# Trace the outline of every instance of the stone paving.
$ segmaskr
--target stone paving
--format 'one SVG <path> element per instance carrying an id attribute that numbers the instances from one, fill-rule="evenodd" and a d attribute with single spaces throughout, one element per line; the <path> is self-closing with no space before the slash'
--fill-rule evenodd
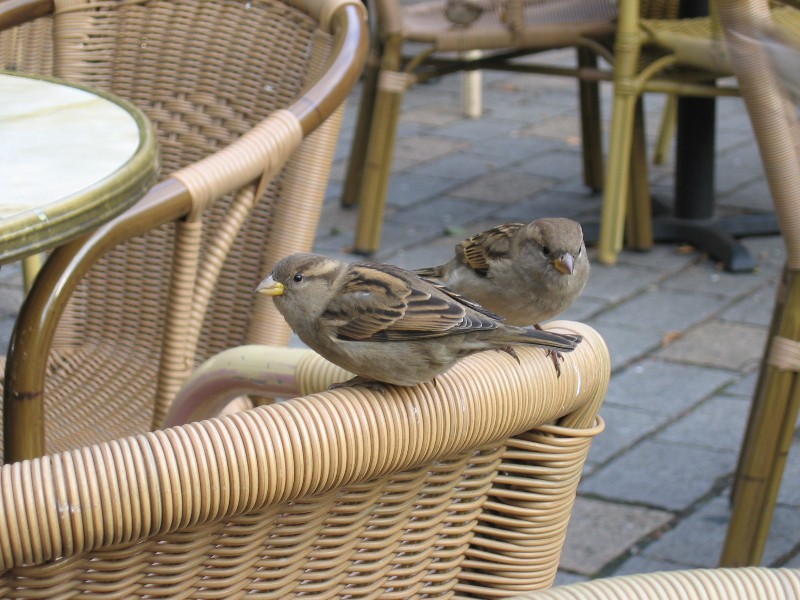
<path id="1" fill-rule="evenodd" d="M 602 412 L 608 426 L 593 445 L 580 489 L 557 582 L 563 583 L 618 574 L 717 565 L 729 515 L 728 493 L 785 252 L 779 236 L 745 239 L 759 265 L 755 273 L 730 274 L 690 247 L 662 243 L 647 253 L 623 252 L 614 268 L 594 263 L 587 290 L 564 317 L 587 322 L 601 332 L 610 347 L 613 371 L 608 397 Z M 484 115 L 477 120 L 463 118 L 460 105 L 460 74 L 412 88 L 405 98 L 395 155 L 382 247 L 373 258 L 413 268 L 446 261 L 460 238 L 504 222 L 559 215 L 586 220 L 599 215 L 601 199 L 581 184 L 581 162 L 575 84 L 571 80 L 527 75 L 484 72 Z M 771 205 L 744 108 L 738 99 L 718 100 L 716 183 L 719 212 Z M 357 211 L 341 209 L 338 203 L 358 102 L 357 89 L 348 106 L 317 243 L 317 251 L 349 259 Z M 785 474 L 764 564 L 800 567 L 800 439 L 796 436 Z M 18 268 L 4 268 L 0 273 L 0 344 L 5 348 L 20 297 Z M 673 165 L 668 163 L 651 169 L 652 190 L 661 197 L 671 198 Z M 649 139 L 656 133 L 664 99 L 656 96 L 646 98 Z M 609 86 L 603 86 L 604 122 L 608 124 Z M 554 54 L 554 59 L 571 61 L 571 52 Z"/>

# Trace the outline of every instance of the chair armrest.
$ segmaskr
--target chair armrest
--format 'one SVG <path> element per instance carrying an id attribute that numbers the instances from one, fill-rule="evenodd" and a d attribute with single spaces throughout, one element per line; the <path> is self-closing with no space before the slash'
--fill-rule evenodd
<path id="1" fill-rule="evenodd" d="M 292 397 L 323 391 L 332 384 L 351 378 L 352 374 L 332 364 L 310 350 L 250 345 L 229 349 L 213 357 L 200 366 L 186 382 L 173 401 L 164 422 L 164 428 L 218 416 L 229 401 L 243 395 Z M 583 324 L 565 321 L 547 324 L 545 328 L 580 333 L 585 339 L 574 352 L 566 353 L 561 377 L 557 377 L 549 357 L 539 349 L 515 348 L 521 363 L 499 361 L 505 370 L 498 375 L 499 364 L 481 362 L 484 356 L 473 355 L 461 361 L 450 371 L 423 385 L 434 390 L 452 385 L 455 389 L 466 384 L 474 372 L 494 372 L 498 380 L 514 380 L 516 369 L 541 373 L 542 384 L 551 385 L 554 379 L 559 390 L 579 389 L 582 384 L 591 386 L 593 382 L 585 380 L 588 363 L 603 354 L 598 350 L 605 345 L 595 330 Z M 572 412 L 574 402 L 581 394 L 577 392 L 558 402 L 546 397 L 544 401 Z M 597 410 L 593 409 L 590 418 L 582 419 L 573 415 L 568 426 L 587 427 Z M 385 396 L 404 396 L 403 387 L 387 386 Z M 601 376 L 604 370 L 602 364 L 595 370 L 590 370 L 590 377 Z M 498 355 L 490 352 L 481 354 Z"/>
<path id="2" fill-rule="evenodd" d="M 54 4 L 53 0 L 6 0 L 0 3 L 0 31 L 13 27 L 34 19 L 50 14 L 54 11 Z"/>

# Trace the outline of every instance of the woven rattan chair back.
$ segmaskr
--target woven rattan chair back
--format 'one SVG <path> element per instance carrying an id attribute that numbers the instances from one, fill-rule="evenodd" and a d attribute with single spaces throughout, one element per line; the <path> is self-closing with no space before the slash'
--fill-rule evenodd
<path id="1" fill-rule="evenodd" d="M 59 424 L 48 429 L 48 450 L 58 450 L 148 429 L 158 424 L 174 392 L 196 364 L 226 347 L 247 342 L 286 344 L 290 330 L 271 305 L 252 295 L 252 288 L 281 256 L 311 248 L 327 181 L 341 115 L 340 110 L 317 129 L 287 117 L 286 112 L 312 84 L 328 80 L 305 105 L 318 109 L 316 119 L 330 116 L 352 86 L 364 48 L 348 48 L 352 72 L 345 86 L 327 72 L 334 54 L 341 54 L 342 40 L 334 36 L 332 16 L 336 2 L 276 0 L 245 2 L 102 2 L 70 0 L 56 3 L 52 14 L 0 34 L 4 67 L 44 73 L 112 92 L 140 106 L 157 127 L 163 175 L 189 189 L 192 206 L 164 224 L 154 224 L 112 246 L 80 280 L 55 334 L 46 383 L 47 421 Z M 201 161 L 229 147 L 247 133 L 251 152 L 261 153 L 261 176 L 242 178 L 242 161 L 231 152 L 220 164 Z M 29 56 L 29 49 L 52 47 L 51 55 Z M 40 285 L 33 294 L 51 293 Z"/>
<path id="2" fill-rule="evenodd" d="M 603 427 L 596 414 L 606 391 L 610 369 L 607 349 L 597 333 L 585 325 L 567 324 L 586 339 L 566 360 L 558 378 L 548 357 L 538 349 L 519 349 L 519 363 L 504 353 L 485 352 L 470 356 L 433 382 L 410 388 L 344 388 L 2 467 L 0 477 L 0 597 L 207 598 L 329 598 L 500 597 L 552 585 L 580 475 L 592 437 Z"/>

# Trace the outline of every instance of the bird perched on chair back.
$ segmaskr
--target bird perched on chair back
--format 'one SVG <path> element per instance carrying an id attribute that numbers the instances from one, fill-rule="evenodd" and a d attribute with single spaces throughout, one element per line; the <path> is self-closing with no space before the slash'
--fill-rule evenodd
<path id="1" fill-rule="evenodd" d="M 467 26 L 474 22 L 482 13 L 484 9 L 479 3 L 474 0 L 447 0 L 445 8 L 445 15 L 448 20 L 456 25 L 463 26 Z"/>
<path id="2" fill-rule="evenodd" d="M 572 351 L 580 341 L 580 337 L 506 325 L 490 312 L 443 286 L 426 281 L 411 272 L 392 265 L 364 262 L 348 264 L 316 254 L 299 253 L 286 257 L 276 264 L 271 274 L 256 288 L 257 292 L 274 297 L 276 307 L 303 342 L 327 359 L 359 376 L 350 383 L 379 382 L 407 386 L 427 381 L 450 368 L 458 359 L 476 352 L 489 349 L 509 350 L 512 345 L 531 345 L 563 352 Z"/>
<path id="3" fill-rule="evenodd" d="M 519 223 L 504 224 L 480 233 L 457 244 L 454 258 L 444 265 L 414 271 L 421 277 L 441 283 L 504 318 L 507 323 L 518 326 L 535 325 L 553 318 L 571 306 L 583 290 L 588 279 L 590 268 L 580 223 L 564 218 L 543 218 L 527 224 Z"/>

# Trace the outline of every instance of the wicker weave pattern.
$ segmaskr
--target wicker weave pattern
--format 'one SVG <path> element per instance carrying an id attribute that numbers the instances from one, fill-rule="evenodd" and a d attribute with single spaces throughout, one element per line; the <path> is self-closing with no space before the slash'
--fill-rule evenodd
<path id="1" fill-rule="evenodd" d="M 160 421 L 173 394 L 194 366 L 221 349 L 247 342 L 284 344 L 291 332 L 271 305 L 251 294 L 254 286 L 283 255 L 312 248 L 341 118 L 341 109 L 305 139 L 294 116 L 266 117 L 289 106 L 327 70 L 334 40 L 314 15 L 324 3 L 309 3 L 309 13 L 290 1 L 130 1 L 65 0 L 56 2 L 54 14 L 0 33 L 0 65 L 48 74 L 110 91 L 137 104 L 157 126 L 163 175 L 195 165 L 205 179 L 203 186 L 193 186 L 195 213 L 189 220 L 163 225 L 119 245 L 107 252 L 81 281 L 57 329 L 45 389 L 47 422 L 59 422 L 59 428 L 48 428 L 47 450 L 55 451 L 144 431 Z M 102 427 L 91 427 L 91 415 L 103 416 Z M 241 168 L 261 156 L 254 171 Z M 30 50 L 53 48 L 49 56 Z M 324 11 L 329 19 L 335 1 Z"/>
<path id="2" fill-rule="evenodd" d="M 563 376 L 556 381 L 548 356 L 530 349 L 520 349 L 520 364 L 502 353 L 484 352 L 467 358 L 432 384 L 409 389 L 391 388 L 384 394 L 361 388 L 345 388 L 243 412 L 5 466 L 0 471 L 0 596 L 24 597 L 93 595 L 113 598 L 146 597 L 232 598 L 251 591 L 278 599 L 303 593 L 322 598 L 338 596 L 404 598 L 421 595 L 496 597 L 544 587 L 552 584 L 579 478 L 592 437 L 603 428 L 595 414 L 608 384 L 608 353 L 595 331 L 575 324 L 587 341 L 565 362 Z M 545 424 L 569 410 L 560 421 L 589 421 L 580 427 Z"/>
<path id="3" fill-rule="evenodd" d="M 583 600 L 629 600 L 645 598 L 649 600 L 671 600 L 677 598 L 684 600 L 752 600 L 756 599 L 789 600 L 800 598 L 800 571 L 787 569 L 744 568 L 740 569 L 712 569 L 653 573 L 596 580 L 520 596 L 519 599 L 542 600 L 578 599 Z"/>

